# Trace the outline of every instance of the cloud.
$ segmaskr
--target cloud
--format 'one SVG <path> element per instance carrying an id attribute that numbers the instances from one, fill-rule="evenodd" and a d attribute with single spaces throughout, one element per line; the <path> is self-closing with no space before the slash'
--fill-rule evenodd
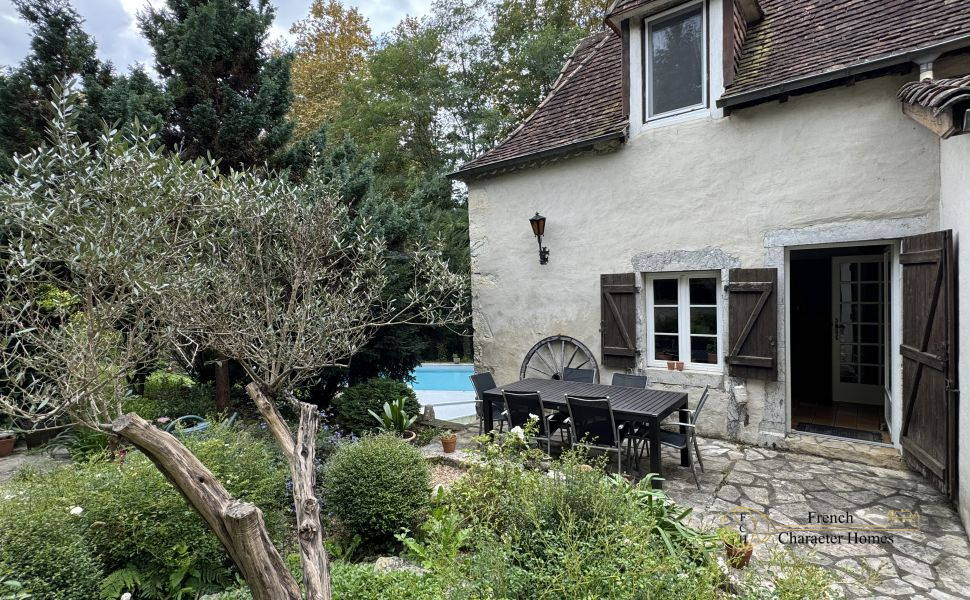
<path id="1" fill-rule="evenodd" d="M 150 3 L 146 0 L 73 0 L 75 8 L 85 20 L 85 30 L 94 37 L 98 47 L 98 56 L 104 60 L 110 60 L 118 70 L 123 71 L 136 62 L 150 67 L 153 63 L 153 55 L 149 44 L 142 36 L 137 25 L 137 14 Z M 407 15 L 421 17 L 428 12 L 432 0 L 350 0 L 347 4 L 356 5 L 369 22 L 375 34 L 383 33 L 391 29 Z M 20 19 L 10 0 L 0 0 L 0 65 L 15 65 L 20 63 L 29 51 L 29 27 Z M 306 17 L 311 0 L 276 0 L 276 19 L 270 31 L 270 40 L 282 38 L 291 42 L 290 27 L 296 21 Z M 154 0 L 153 5 L 162 6 L 163 0 Z"/>

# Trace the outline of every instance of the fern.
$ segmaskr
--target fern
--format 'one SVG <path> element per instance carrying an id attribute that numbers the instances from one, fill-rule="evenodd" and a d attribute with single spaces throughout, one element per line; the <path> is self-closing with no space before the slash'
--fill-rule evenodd
<path id="1" fill-rule="evenodd" d="M 101 586 L 101 596 L 103 600 L 115 600 L 121 596 L 124 592 L 132 592 L 145 585 L 145 578 L 141 571 L 130 565 L 123 568 L 116 570 L 103 579 Z"/>

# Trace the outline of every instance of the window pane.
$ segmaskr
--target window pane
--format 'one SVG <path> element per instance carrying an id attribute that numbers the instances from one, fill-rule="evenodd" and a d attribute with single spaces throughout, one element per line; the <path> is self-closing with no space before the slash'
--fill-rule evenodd
<path id="1" fill-rule="evenodd" d="M 703 278 L 693 279 L 689 279 L 690 300 L 690 304 L 695 305 L 716 305 L 717 301 L 716 296 L 716 280 L 713 278 Z"/>
<path id="2" fill-rule="evenodd" d="M 653 281 L 654 305 L 678 305 L 678 285 L 676 279 L 659 279 Z"/>
<path id="3" fill-rule="evenodd" d="M 677 336 L 659 335 L 654 335 L 655 345 L 655 359 L 663 361 L 675 361 L 679 360 L 679 345 Z"/>
<path id="4" fill-rule="evenodd" d="M 702 6 L 693 9 L 650 24 L 649 52 L 650 83 L 650 116 L 703 103 L 703 27 Z"/>
<path id="5" fill-rule="evenodd" d="M 698 308 L 694 307 L 690 309 L 690 317 L 691 321 L 690 330 L 690 334 L 703 334 L 714 335 L 717 331 L 717 319 L 715 307 L 705 308 Z"/>
<path id="6" fill-rule="evenodd" d="M 690 362 L 696 363 L 717 364 L 718 360 L 717 351 L 717 343 L 716 338 L 691 336 L 691 355 Z"/>
<path id="7" fill-rule="evenodd" d="M 654 322 L 655 332 L 660 333 L 678 333 L 678 309 L 675 307 L 667 308 L 654 308 Z"/>

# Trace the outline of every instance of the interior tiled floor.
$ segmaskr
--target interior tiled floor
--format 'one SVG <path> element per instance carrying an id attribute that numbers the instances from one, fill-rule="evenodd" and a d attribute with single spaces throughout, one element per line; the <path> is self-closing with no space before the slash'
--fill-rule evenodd
<path id="1" fill-rule="evenodd" d="M 880 406 L 846 403 L 819 404 L 800 402 L 792 405 L 792 429 L 797 429 L 799 422 L 811 423 L 869 431 L 878 432 L 882 435 L 884 443 L 892 443 L 888 431 L 882 431 L 884 407 Z"/>

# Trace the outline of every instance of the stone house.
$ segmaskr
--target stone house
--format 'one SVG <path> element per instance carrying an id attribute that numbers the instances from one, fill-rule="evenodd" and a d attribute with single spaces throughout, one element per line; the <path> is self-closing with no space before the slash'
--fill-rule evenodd
<path id="1" fill-rule="evenodd" d="M 970 134 L 970 59 L 970 2 L 934 0 L 617 0 L 608 12 L 605 30 L 579 43 L 547 98 L 508 138 L 452 175 L 468 184 L 476 369 L 492 371 L 500 384 L 527 376 L 554 376 L 571 359 L 590 360 L 603 384 L 616 372 L 645 373 L 653 386 L 688 389 L 693 402 L 705 384 L 715 390 L 698 426 L 704 435 L 863 459 L 879 452 L 902 458 L 960 503 L 963 521 L 970 524 L 970 442 L 970 405 L 959 405 L 959 389 L 970 389 L 970 352 L 959 355 L 958 346 L 970 347 L 970 266 L 970 242 L 960 245 L 961 231 L 970 237 Z M 546 218 L 540 248 L 527 222 L 539 212 Z"/>

